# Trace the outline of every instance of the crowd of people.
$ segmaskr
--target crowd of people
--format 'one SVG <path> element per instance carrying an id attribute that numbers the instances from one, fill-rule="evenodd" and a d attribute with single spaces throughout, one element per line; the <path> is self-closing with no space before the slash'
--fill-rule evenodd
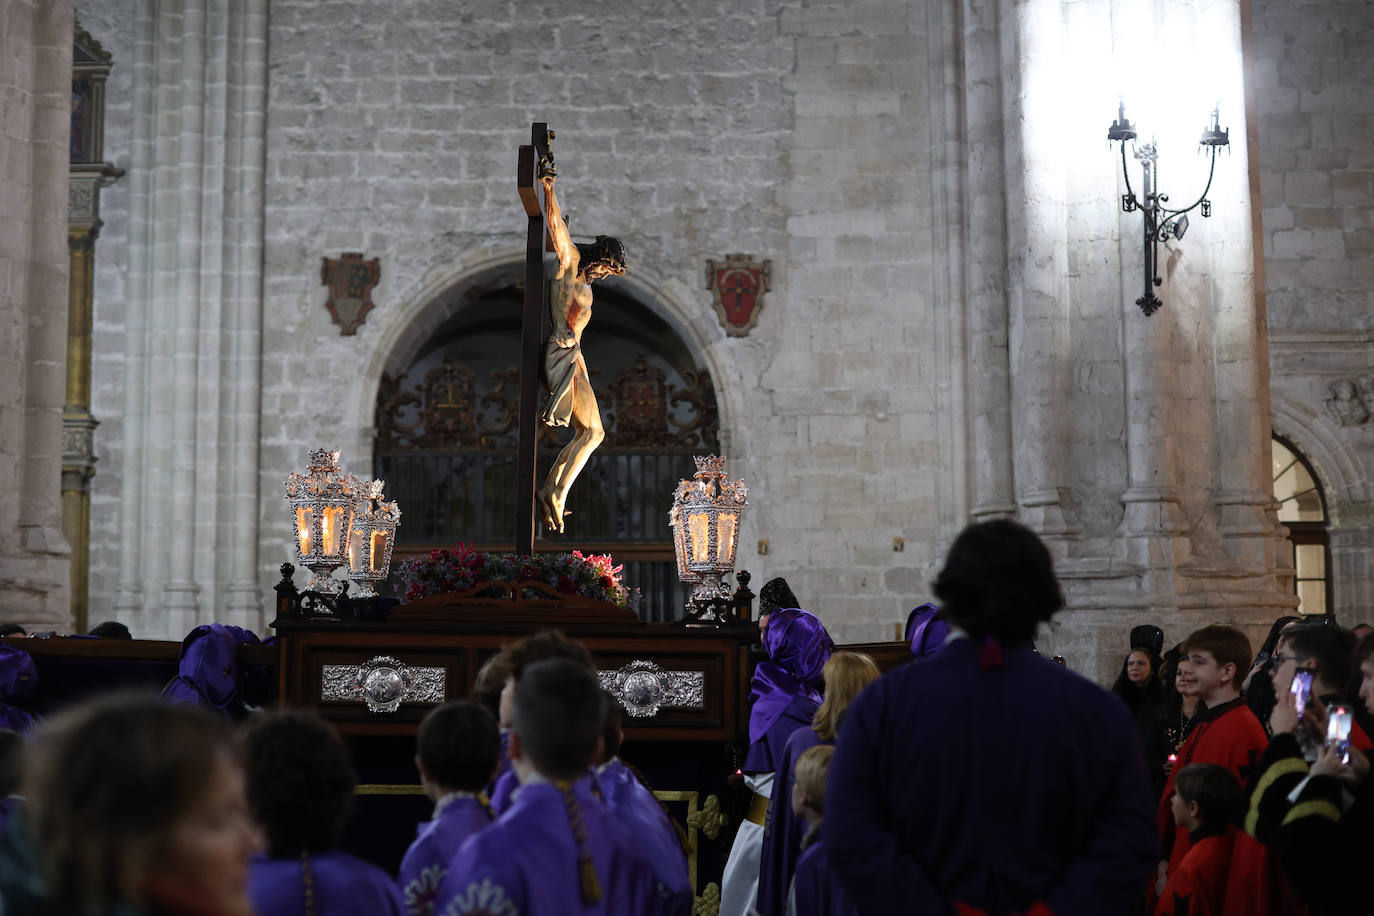
<path id="1" fill-rule="evenodd" d="M 1316 916 L 1360 911 L 1367 895 L 1358 866 L 1374 852 L 1374 780 L 1368 779 L 1374 702 L 1374 642 L 1325 620 L 1280 619 L 1257 654 L 1236 627 L 1204 625 L 1167 651 L 1157 626 L 1134 628 L 1117 683 L 1110 692 L 1036 652 L 1033 636 L 1064 605 L 1048 551 L 1033 533 L 1010 521 L 971 525 L 954 542 L 932 589 L 938 602 L 914 609 L 907 631 L 913 661 L 882 674 L 867 655 L 841 650 L 781 578 L 760 590 L 762 654 L 751 684 L 748 746 L 738 769 L 751 801 L 734 837 L 721 885 L 721 916 L 932 914 L 943 916 Z M 69 710 L 21 735 L 0 729 L 0 913 L 96 916 L 411 916 L 695 913 L 685 836 L 638 772 L 621 758 L 620 705 L 601 687 L 588 649 L 552 630 L 530 635 L 495 653 L 478 672 L 471 698 L 430 710 L 416 734 L 416 770 L 433 808 L 394 876 L 339 849 L 357 782 L 347 746 L 332 726 L 312 712 L 248 710 L 215 684 L 240 635 L 211 625 L 188 635 L 180 678 L 160 697 L 117 693 Z"/>

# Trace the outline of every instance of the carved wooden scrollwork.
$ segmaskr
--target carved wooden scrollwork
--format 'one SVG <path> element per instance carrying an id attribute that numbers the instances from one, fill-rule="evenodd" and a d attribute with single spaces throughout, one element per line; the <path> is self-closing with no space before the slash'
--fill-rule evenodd
<path id="1" fill-rule="evenodd" d="M 406 386 L 404 377 L 382 376 L 375 418 L 378 452 L 444 449 L 515 449 L 517 442 L 519 371 L 514 367 L 491 371 L 487 388 L 479 393 L 475 372 L 454 360 L 445 359 L 441 366 L 429 370 L 419 386 Z M 606 446 L 620 448 L 718 448 L 718 412 L 713 384 L 706 369 L 684 372 L 685 386 L 669 384 L 662 370 L 652 365 L 642 353 L 633 364 L 618 373 L 609 391 L 596 392 L 605 412 Z M 563 432 L 540 424 L 540 445 L 558 447 Z"/>

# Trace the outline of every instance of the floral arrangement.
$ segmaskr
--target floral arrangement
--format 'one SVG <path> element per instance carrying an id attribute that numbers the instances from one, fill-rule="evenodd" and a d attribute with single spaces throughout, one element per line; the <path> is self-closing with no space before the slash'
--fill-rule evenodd
<path id="1" fill-rule="evenodd" d="M 466 591 L 487 583 L 538 582 L 557 592 L 628 606 L 628 591 L 619 578 L 623 565 L 615 565 L 611 555 L 585 555 L 579 551 L 557 554 L 537 554 L 533 556 L 486 553 L 474 550 L 470 544 L 460 544 L 455 547 L 432 550 L 427 557 L 415 557 L 402 562 L 395 572 L 404 589 L 405 600 L 409 601 L 430 595 Z M 539 597 L 532 588 L 528 597 Z"/>

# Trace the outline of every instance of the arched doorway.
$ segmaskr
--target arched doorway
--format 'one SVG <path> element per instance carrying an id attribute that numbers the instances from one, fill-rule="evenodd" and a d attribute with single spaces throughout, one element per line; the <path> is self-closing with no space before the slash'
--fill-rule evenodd
<path id="1" fill-rule="evenodd" d="M 1279 504 L 1278 519 L 1288 530 L 1293 553 L 1294 588 L 1299 600 L 1299 614 L 1327 614 L 1335 607 L 1332 592 L 1332 567 L 1330 553 L 1330 523 L 1325 496 L 1318 476 L 1308 460 L 1287 440 L 1275 435 L 1272 442 L 1274 495 Z"/>
<path id="2" fill-rule="evenodd" d="M 515 280 L 472 289 L 425 341 L 402 372 L 383 375 L 376 402 L 374 470 L 406 512 L 396 541 L 398 553 L 415 553 L 464 541 L 486 550 L 509 550 L 514 540 L 516 431 L 522 289 Z M 615 555 L 643 619 L 666 620 L 680 617 L 687 593 L 677 580 L 667 513 L 677 480 L 693 475 L 692 455 L 719 451 L 719 420 L 712 378 L 669 324 L 648 307 L 614 285 L 598 286 L 594 318 L 582 343 L 608 436 L 580 475 L 570 496 L 567 533 L 561 537 L 536 539 L 536 551 L 577 549 Z M 539 475 L 544 474 L 569 432 L 540 426 Z"/>

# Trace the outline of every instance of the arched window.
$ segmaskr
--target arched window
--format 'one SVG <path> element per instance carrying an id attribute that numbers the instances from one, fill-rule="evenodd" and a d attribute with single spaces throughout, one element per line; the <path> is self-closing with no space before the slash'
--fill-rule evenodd
<path id="1" fill-rule="evenodd" d="M 624 566 L 623 579 L 637 599 L 641 619 L 669 620 L 681 617 L 688 593 L 677 579 L 668 513 L 677 481 L 694 475 L 693 455 L 719 452 L 717 405 L 711 378 L 670 326 L 643 304 L 608 285 L 597 288 L 595 313 L 582 344 L 607 435 L 578 478 L 569 496 L 566 535 L 536 539 L 536 551 L 572 550 L 612 554 Z M 482 550 L 508 551 L 514 541 L 515 491 L 522 291 L 512 282 L 471 293 L 424 344 L 404 373 L 383 376 L 377 402 L 374 471 L 404 511 L 396 548 L 402 555 L 467 541 Z M 570 432 L 539 426 L 538 473 L 542 479 Z"/>
<path id="2" fill-rule="evenodd" d="M 1274 494 L 1279 503 L 1278 519 L 1288 530 L 1293 552 L 1294 586 L 1300 602 L 1298 611 L 1304 615 L 1328 613 L 1333 606 L 1330 554 L 1329 521 L 1324 494 L 1316 474 L 1307 459 L 1289 442 L 1277 436 L 1272 441 Z"/>

